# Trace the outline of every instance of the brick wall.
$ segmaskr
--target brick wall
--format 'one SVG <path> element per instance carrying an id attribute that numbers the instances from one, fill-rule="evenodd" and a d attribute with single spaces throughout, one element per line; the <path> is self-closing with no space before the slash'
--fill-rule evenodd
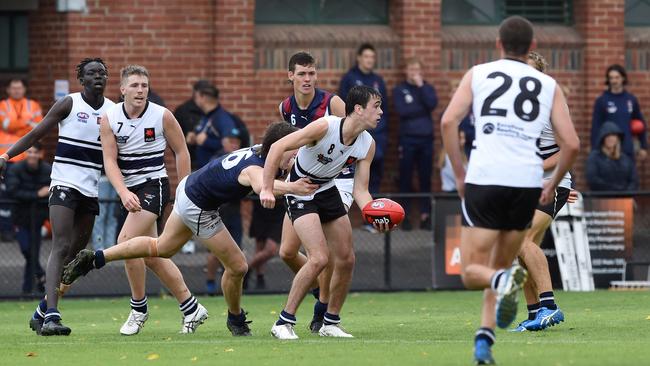
<path id="1" fill-rule="evenodd" d="M 254 26 L 255 0 L 135 0 L 131 1 L 87 0 L 88 11 L 84 13 L 55 13 L 55 0 L 41 0 L 38 11 L 30 14 L 30 66 L 31 94 L 47 108 L 51 105 L 54 79 L 69 79 L 72 91 L 79 91 L 73 67 L 83 57 L 100 56 L 108 62 L 111 76 L 107 95 L 113 99 L 118 97 L 119 68 L 128 63 L 140 63 L 150 68 L 152 86 L 172 109 L 189 97 L 192 83 L 201 77 L 214 80 L 221 91 L 223 106 L 242 116 L 249 126 L 255 141 L 259 141 L 266 124 L 279 118 L 277 108 L 280 101 L 292 92 L 286 80 L 286 59 L 296 50 L 304 49 L 314 53 L 320 64 L 318 87 L 336 92 L 341 75 L 353 64 L 355 49 L 361 41 L 371 40 L 379 50 L 379 73 L 384 76 L 389 90 L 402 78 L 400 64 L 404 57 L 416 56 L 423 60 L 426 79 L 434 84 L 440 97 L 440 105 L 433 115 L 436 126 L 436 156 L 440 150 L 439 125 L 440 115 L 448 101 L 452 82 L 461 78 L 468 65 L 499 57 L 494 49 L 495 27 L 481 28 L 440 26 L 441 0 L 390 0 L 390 22 L 388 26 Z M 574 168 L 580 188 L 584 186 L 584 161 L 589 149 L 590 118 L 593 101 L 603 90 L 603 72 L 613 62 L 626 64 L 626 52 L 637 60 L 645 60 L 639 52 L 650 52 L 650 33 L 639 41 L 638 29 L 633 35 L 624 26 L 624 0 L 574 0 L 575 27 L 538 27 L 541 52 L 553 62 L 550 74 L 569 90 L 569 105 L 583 144 L 580 160 Z M 629 89 L 639 97 L 642 109 L 650 116 L 650 66 L 633 61 Z M 383 191 L 396 191 L 397 120 L 392 113 L 389 127 L 390 141 Z M 639 167 L 643 188 L 650 188 L 650 174 L 643 165 Z M 435 189 L 439 188 L 439 173 L 435 169 L 433 179 Z M 49 141 L 54 142 L 55 132 Z"/>

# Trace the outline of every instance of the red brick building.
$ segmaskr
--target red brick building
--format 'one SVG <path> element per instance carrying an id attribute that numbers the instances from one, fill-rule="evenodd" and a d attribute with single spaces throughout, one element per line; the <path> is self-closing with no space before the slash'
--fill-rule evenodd
<path id="1" fill-rule="evenodd" d="M 9 0 L 0 5 L 0 19 L 22 16 L 27 21 L 28 37 L 28 59 L 18 66 L 0 67 L 0 78 L 5 79 L 13 75 L 26 77 L 30 84 L 30 94 L 47 108 L 53 103 L 54 79 L 68 79 L 71 91 L 79 90 L 74 67 L 83 57 L 102 57 L 108 64 L 111 77 L 107 95 L 115 100 L 118 95 L 118 70 L 128 63 L 138 63 L 148 67 L 152 76 L 151 85 L 172 110 L 190 96 L 192 83 L 201 77 L 213 80 L 221 91 L 221 102 L 228 109 L 240 115 L 247 123 L 256 142 L 267 123 L 278 119 L 277 104 L 292 91 L 286 80 L 286 62 L 295 50 L 309 50 L 319 61 L 319 86 L 336 92 L 340 77 L 353 64 L 356 47 L 365 40 L 378 48 L 379 71 L 390 90 L 401 78 L 400 63 L 405 57 L 416 56 L 423 60 L 426 79 L 436 86 L 441 102 L 434 114 L 436 125 L 449 98 L 450 86 L 472 64 L 498 58 L 495 43 L 497 24 L 505 15 L 518 12 L 535 20 L 539 48 L 551 63 L 550 73 L 569 91 L 569 104 L 582 141 L 582 152 L 574 170 L 579 187 L 584 187 L 583 171 L 588 148 L 593 100 L 603 91 L 604 71 L 611 63 L 620 63 L 628 68 L 630 82 L 628 89 L 639 97 L 643 111 L 650 117 L 650 22 L 644 26 L 642 15 L 650 10 L 643 2 L 628 0 L 455 1 L 425 0 L 342 1 L 338 0 L 270 1 L 238 0 L 96 0 L 57 1 L 52 0 Z M 397 130 L 398 121 L 393 115 L 390 122 L 389 157 L 383 184 L 384 191 L 395 191 Z M 645 163 L 639 167 L 642 189 L 650 188 L 650 174 Z M 294 15 L 297 9 L 276 7 L 293 3 L 312 7 L 311 13 Z M 436 126 L 436 156 L 440 150 L 439 130 Z M 432 177 L 435 187 L 440 187 L 437 169 Z M 492 7 L 478 8 L 478 3 Z M 12 36 L 20 38 L 14 29 Z"/>

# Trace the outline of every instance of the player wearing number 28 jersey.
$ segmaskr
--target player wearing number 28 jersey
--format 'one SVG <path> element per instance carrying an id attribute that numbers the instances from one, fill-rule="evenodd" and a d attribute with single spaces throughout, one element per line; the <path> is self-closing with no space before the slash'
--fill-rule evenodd
<path id="1" fill-rule="evenodd" d="M 528 52 L 535 46 L 532 24 L 522 17 L 512 16 L 501 22 L 497 43 L 502 59 L 473 67 L 463 78 L 442 119 L 443 141 L 453 167 L 461 200 L 464 227 L 461 231 L 461 274 L 464 285 L 472 289 L 485 289 L 481 326 L 475 336 L 474 358 L 477 364 L 492 364 L 491 347 L 495 340 L 494 325 L 505 328 L 515 319 L 517 307 L 517 294 L 526 279 L 527 272 L 518 265 L 511 265 L 521 245 L 538 203 L 547 204 L 554 196 L 555 189 L 573 162 L 579 149 L 579 142 L 569 114 L 564 95 L 553 79 L 526 64 Z M 545 123 L 551 120 L 560 150 L 558 163 L 551 178 L 542 184 L 543 166 L 537 144 Z M 460 122 L 471 109 L 475 117 L 476 138 L 466 174 L 461 160 L 457 129 Z"/>

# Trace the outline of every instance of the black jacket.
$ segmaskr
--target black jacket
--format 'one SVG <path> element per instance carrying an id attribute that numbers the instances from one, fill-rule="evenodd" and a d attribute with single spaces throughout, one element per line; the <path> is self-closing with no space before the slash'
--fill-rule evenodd
<path id="1" fill-rule="evenodd" d="M 638 189 L 638 179 L 634 162 L 628 155 L 621 151 L 621 157 L 617 160 L 611 159 L 603 153 L 601 147 L 604 139 L 607 135 L 618 134 L 622 141 L 623 133 L 617 125 L 611 122 L 605 122 L 601 127 L 598 139 L 599 144 L 599 148 L 591 152 L 587 160 L 586 169 L 586 176 L 588 184 L 591 190 L 596 191 L 632 191 Z"/>
<path id="2" fill-rule="evenodd" d="M 48 217 L 47 197 L 40 199 L 37 195 L 38 190 L 45 186 L 50 186 L 51 165 L 45 162 L 40 162 L 38 168 L 33 170 L 29 168 L 25 160 L 12 165 L 9 169 L 6 175 L 6 186 L 8 198 L 19 201 L 14 207 L 12 212 L 13 220 L 16 225 L 29 225 L 31 216 L 30 213 L 30 207 L 31 203 L 40 200 L 34 217 L 40 228 L 40 223 Z"/>

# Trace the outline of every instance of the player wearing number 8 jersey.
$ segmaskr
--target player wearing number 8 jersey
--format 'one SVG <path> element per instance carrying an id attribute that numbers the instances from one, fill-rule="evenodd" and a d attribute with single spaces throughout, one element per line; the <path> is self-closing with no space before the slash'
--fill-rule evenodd
<path id="1" fill-rule="evenodd" d="M 517 293 L 526 279 L 526 271 L 517 265 L 512 265 L 538 203 L 547 204 L 554 195 L 555 189 L 573 162 L 579 149 L 579 141 L 572 123 L 563 93 L 552 78 L 526 65 L 527 54 L 534 45 L 532 24 L 522 17 L 512 16 L 502 22 L 496 44 L 503 59 L 473 67 L 463 78 L 442 119 L 443 141 L 454 170 L 458 190 L 462 200 L 463 226 L 461 233 L 461 247 L 462 279 L 465 286 L 472 289 L 485 289 L 482 314 L 481 327 L 476 333 L 474 356 L 478 365 L 495 363 L 491 354 L 495 324 L 504 329 L 515 319 L 517 306 Z M 547 120 L 552 122 L 560 151 L 557 165 L 551 178 L 542 185 L 542 159 L 538 156 L 536 143 Z M 461 159 L 457 129 L 460 122 L 470 109 L 474 112 L 476 131 L 475 150 L 471 156 L 466 174 Z"/>
<path id="2" fill-rule="evenodd" d="M 292 126 L 282 122 L 271 125 L 267 130 L 262 145 L 242 149 L 217 159 L 182 180 L 177 187 L 174 208 L 159 238 L 140 236 L 131 239 L 103 251 L 84 250 L 67 266 L 63 276 L 63 283 L 71 283 L 77 278 L 94 268 L 101 268 L 108 262 L 123 259 L 134 258 L 157 257 L 171 258 L 193 235 L 205 245 L 222 263 L 225 268 L 221 284 L 228 309 L 227 326 L 234 336 L 251 336 L 245 314 L 240 305 L 243 277 L 247 270 L 246 258 L 232 238 L 222 222 L 218 210 L 222 204 L 234 199 L 241 199 L 253 191 L 260 193 L 262 181 L 263 164 L 272 143 L 295 130 Z M 318 186 L 303 179 L 290 183 L 275 180 L 273 187 L 274 194 L 311 194 Z M 287 169 L 295 151 L 290 151 L 283 155 L 281 169 Z"/>

